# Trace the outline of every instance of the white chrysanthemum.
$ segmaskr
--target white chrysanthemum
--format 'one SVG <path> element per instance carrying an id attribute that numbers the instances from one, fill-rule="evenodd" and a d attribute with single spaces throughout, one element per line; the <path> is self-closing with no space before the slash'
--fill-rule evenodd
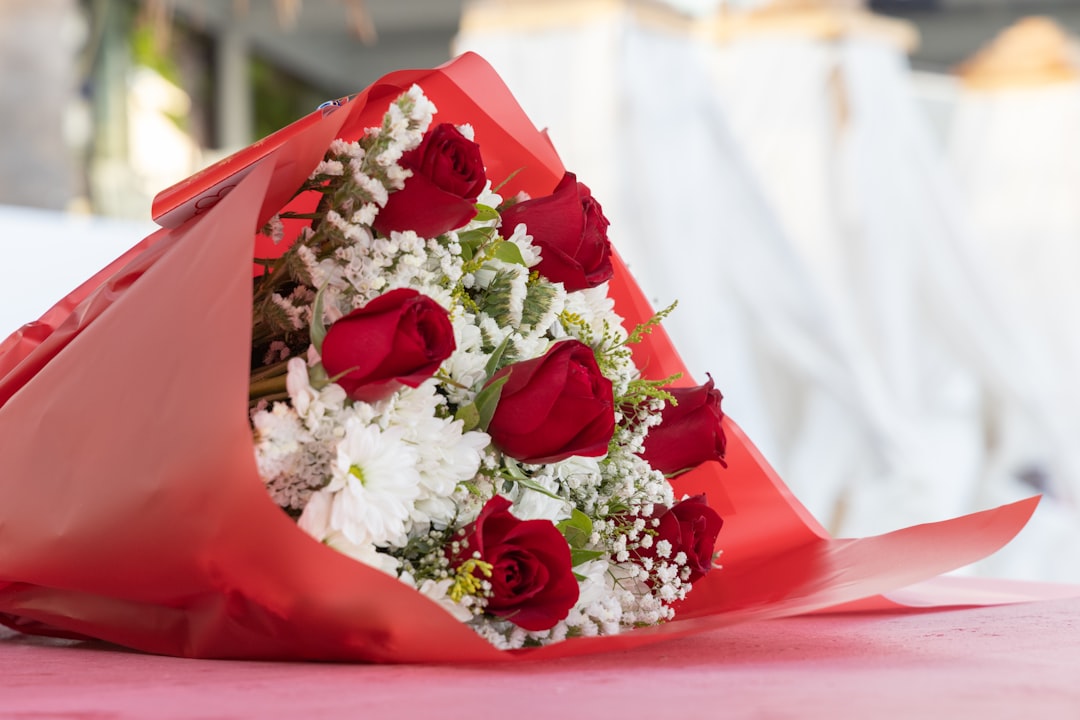
<path id="1" fill-rule="evenodd" d="M 396 576 L 400 566 L 400 560 L 385 553 L 378 552 L 373 543 L 353 543 L 340 532 L 335 531 L 331 526 L 334 493 L 323 490 L 313 494 L 298 521 L 298 527 L 310 536 L 332 548 L 358 561 L 392 575 Z"/>
<path id="2" fill-rule="evenodd" d="M 521 253 L 523 259 L 528 267 L 533 267 L 539 263 L 541 259 L 541 249 L 533 244 L 532 240 L 532 236 L 528 234 L 526 226 L 522 223 L 518 223 L 511 234 L 504 239 L 517 245 Z"/>
<path id="3" fill-rule="evenodd" d="M 524 358 L 533 358 L 543 356 L 550 348 L 553 342 L 548 338 L 541 334 L 532 334 L 534 335 L 524 336 L 516 335 L 514 339 L 514 345 L 519 357 Z"/>
<path id="4" fill-rule="evenodd" d="M 608 296 L 608 284 L 604 283 L 599 286 L 567 293 L 564 308 L 565 312 L 578 315 L 586 321 L 594 337 L 601 338 L 606 330 L 616 335 L 616 339 L 621 340 L 625 338 L 626 333 L 622 326 L 621 317 L 614 311 L 614 300 Z"/>
<path id="5" fill-rule="evenodd" d="M 513 329 L 502 326 L 492 318 L 485 314 L 481 314 L 477 319 L 478 327 L 486 337 L 487 340 L 492 346 L 497 347 L 509 336 L 513 333 Z"/>
<path id="6" fill-rule="evenodd" d="M 416 469 L 417 454 L 413 446 L 401 440 L 402 431 L 398 428 L 381 430 L 376 426 L 367 424 L 354 417 L 348 417 L 344 424 L 344 436 L 339 443 L 332 479 L 326 490 L 334 494 L 330 516 L 330 529 L 341 532 L 349 542 L 356 544 L 372 543 L 378 545 L 404 546 L 407 541 L 405 524 L 420 493 L 420 476 Z"/>
<path id="7" fill-rule="evenodd" d="M 327 546 L 357 561 L 381 571 L 389 575 L 396 577 L 402 564 L 399 559 L 387 553 L 379 551 L 374 543 L 353 543 L 340 532 L 333 532 L 323 540 Z"/>
<path id="8" fill-rule="evenodd" d="M 489 435 L 481 432 L 462 433 L 463 424 L 460 420 L 438 417 L 435 409 L 444 402 L 435 390 L 435 381 L 427 381 L 415 389 L 404 389 L 395 395 L 385 412 L 384 421 L 389 427 L 399 429 L 402 434 L 402 441 L 414 445 L 417 455 L 416 468 L 420 476 L 421 492 L 412 513 L 412 519 L 419 523 L 437 522 L 445 523 L 452 519 L 456 511 L 451 498 L 458 484 L 472 479 L 479 469 L 484 450 L 490 443 Z"/>
<path id="9" fill-rule="evenodd" d="M 558 484 L 552 476 L 540 474 L 535 476 L 531 479 L 550 494 L 518 484 L 509 495 L 513 503 L 512 514 L 522 520 L 535 519 L 549 520 L 555 523 L 571 516 L 571 506 L 569 502 L 557 496 L 553 497 L 558 491 Z"/>
<path id="10" fill-rule="evenodd" d="M 330 534 L 330 515 L 333 493 L 324 489 L 312 494 L 300 517 L 297 522 L 299 528 L 312 537 L 321 542 Z"/>
<path id="11" fill-rule="evenodd" d="M 482 349 L 483 338 L 480 328 L 476 326 L 472 315 L 462 313 L 452 318 L 456 348 L 449 358 L 443 363 L 443 369 L 456 385 L 446 385 L 444 389 L 450 401 L 460 405 L 467 404 L 473 401 L 475 394 L 472 389 L 486 379 L 486 367 L 489 357 Z"/>
<path id="12" fill-rule="evenodd" d="M 444 426 L 443 442 L 427 447 L 423 464 L 428 470 L 421 475 L 426 489 L 416 504 L 415 517 L 418 522 L 428 522 L 438 524 L 446 524 L 462 513 L 462 505 L 454 496 L 460 483 L 472 480 L 477 474 L 486 449 L 490 444 L 490 438 L 485 432 L 473 431 L 458 435 L 456 441 L 452 444 L 446 441 L 455 432 L 460 433 L 460 423 L 454 423 L 454 427 Z"/>
<path id="13" fill-rule="evenodd" d="M 473 619 L 475 613 L 470 606 L 473 598 L 469 596 L 464 597 L 462 602 L 455 602 L 447 594 L 453 583 L 451 579 L 436 580 L 426 579 L 416 588 L 419 592 L 435 602 L 460 622 L 466 622 Z M 401 579 L 411 585 L 415 586 L 415 581 L 410 577 L 403 575 Z"/>
<path id="14" fill-rule="evenodd" d="M 489 207 L 496 208 L 503 203 L 503 197 L 493 190 L 491 181 L 487 180 L 484 188 L 478 196 L 477 203 Z"/>

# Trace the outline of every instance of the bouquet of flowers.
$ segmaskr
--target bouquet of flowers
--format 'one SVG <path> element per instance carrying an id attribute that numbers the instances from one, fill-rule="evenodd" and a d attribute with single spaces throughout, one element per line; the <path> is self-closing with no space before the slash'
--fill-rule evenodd
<path id="1" fill-rule="evenodd" d="M 753 618 L 781 616 L 849 603 L 890 604 L 881 594 L 976 560 L 1003 544 L 1031 515 L 1033 501 L 872 538 L 834 541 L 796 502 L 721 408 L 713 380 L 694 386 L 653 312 L 609 243 L 603 209 L 525 117 L 489 66 L 467 54 L 440 69 L 393 73 L 353 98 L 343 99 L 159 196 L 154 216 L 164 226 L 0 345 L 0 620 L 21 631 L 99 638 L 153 652 L 193 656 L 388 661 L 490 660 L 538 653 L 569 654 L 636 645 Z"/>
<path id="2" fill-rule="evenodd" d="M 711 383 L 693 388 L 667 388 L 676 378 L 644 379 L 629 350 L 662 316 L 627 332 L 606 289 L 614 272 L 605 216 L 586 186 L 568 171 L 548 196 L 502 198 L 492 187 L 470 127 L 437 122 L 437 110 L 416 84 L 391 103 L 381 123 L 352 143 L 336 139 L 301 191 L 321 194 L 316 213 L 285 215 L 310 222 L 256 282 L 252 398 L 258 465 L 276 502 L 298 518 L 300 528 L 336 550 L 399 578 L 504 648 L 655 624 L 673 618 L 672 605 L 711 569 L 721 518 L 700 495 L 676 501 L 665 477 L 723 457 L 720 396 Z M 276 239 L 285 233 L 279 217 L 265 231 Z"/>

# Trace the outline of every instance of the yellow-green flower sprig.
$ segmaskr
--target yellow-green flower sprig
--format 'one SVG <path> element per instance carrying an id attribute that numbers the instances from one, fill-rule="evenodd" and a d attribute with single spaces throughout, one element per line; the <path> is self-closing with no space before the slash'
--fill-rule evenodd
<path id="1" fill-rule="evenodd" d="M 466 596 L 482 597 L 484 593 L 484 578 L 490 578 L 494 572 L 492 564 L 477 558 L 468 558 L 456 570 L 453 583 L 446 594 L 453 602 L 459 602 Z M 482 577 L 476 575 L 475 571 L 479 571 Z"/>

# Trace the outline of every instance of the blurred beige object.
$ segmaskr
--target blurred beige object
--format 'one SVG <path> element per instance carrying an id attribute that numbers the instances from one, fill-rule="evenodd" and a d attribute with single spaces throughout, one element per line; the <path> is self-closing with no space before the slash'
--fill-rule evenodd
<path id="1" fill-rule="evenodd" d="M 991 42 L 955 70 L 964 86 L 973 89 L 991 90 L 1001 88 L 1038 86 L 1077 81 L 1080 77 L 1080 65 L 1077 44 L 1058 23 L 1047 17 L 1034 16 L 1022 19 L 1003 31 Z"/>
<path id="2" fill-rule="evenodd" d="M 693 19 L 658 0 L 547 0 L 543 3 L 532 0 L 474 0 L 464 5 L 459 31 L 463 35 L 501 30 L 538 32 L 546 29 L 584 25 L 610 16 L 615 13 L 628 12 L 638 21 L 654 28 L 685 33 L 695 26 Z"/>
<path id="3" fill-rule="evenodd" d="M 854 35 L 874 38 L 909 54 L 917 48 L 919 43 L 918 31 L 912 23 L 899 19 L 887 17 L 869 12 L 858 0 L 774 0 L 768 4 L 747 11 L 723 10 L 715 14 L 709 22 L 709 34 L 716 40 L 722 42 L 746 35 L 783 33 L 822 40 L 835 40 Z"/>

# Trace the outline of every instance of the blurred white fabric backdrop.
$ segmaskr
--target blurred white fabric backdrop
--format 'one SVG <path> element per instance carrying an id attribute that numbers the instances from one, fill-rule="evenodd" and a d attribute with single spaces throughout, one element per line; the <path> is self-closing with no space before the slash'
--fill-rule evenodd
<path id="1" fill-rule="evenodd" d="M 664 324 L 696 378 L 710 371 L 725 395 L 725 407 L 824 524 L 835 520 L 838 489 L 856 475 L 878 475 L 888 465 L 888 409 L 881 403 L 880 388 L 864 374 L 851 345 L 857 341 L 835 314 L 819 284 L 792 245 L 747 168 L 712 89 L 706 46 L 690 37 L 671 15 L 642 12 L 638 6 L 609 3 L 545 3 L 542 28 L 522 14 L 523 4 L 478 3 L 467 7 L 455 49 L 477 51 L 492 62 L 537 125 L 547 128 L 568 167 L 592 187 L 612 222 L 610 236 L 649 296 L 659 308 L 677 299 L 680 305 Z M 813 482 L 792 480 L 799 466 L 813 465 Z"/>
<path id="2" fill-rule="evenodd" d="M 816 517 L 840 535 L 866 535 L 968 512 L 1047 489 L 1052 495 L 1039 514 L 1066 513 L 1069 542 L 1080 542 L 1080 517 L 1072 517 L 1071 485 L 1077 466 L 1067 420 L 1054 411 L 1055 371 L 1051 348 L 1000 291 L 998 268 L 987 262 L 932 129 L 912 91 L 903 30 L 856 10 L 831 11 L 833 19 L 741 25 L 734 31 L 723 22 L 686 24 L 633 3 L 541 3 L 534 3 L 477 1 L 466 5 L 456 50 L 477 50 L 493 63 L 537 125 L 548 128 L 567 165 L 592 186 L 612 221 L 611 237 L 648 293 L 661 307 L 677 297 L 681 305 L 665 324 L 696 376 L 710 370 L 726 395 L 725 406 Z M 1036 566 L 1014 549 L 976 572 L 1080 581 L 1080 565 L 1064 558 Z"/>
<path id="3" fill-rule="evenodd" d="M 1080 230 L 1080 80 L 1075 43 L 1060 27 L 1046 18 L 1029 18 L 1016 23 L 963 65 L 947 150 L 959 186 L 958 203 L 970 218 L 978 240 L 979 253 L 996 273 L 998 296 L 1021 316 L 1027 328 L 1046 345 L 1047 376 L 1053 384 L 1048 411 L 1055 425 L 1064 429 L 1069 440 L 1052 467 L 1058 471 L 1036 522 L 1018 539 L 1014 553 L 1022 553 L 1030 576 L 1068 574 L 1072 579 L 1080 562 L 1080 515 L 1075 511 L 1080 489 L 1075 438 L 1080 437 Z M 1018 434 L 1014 441 L 1033 448 L 1046 439 L 1034 432 L 1028 436 Z M 991 567 L 1003 568 L 1003 558 L 988 560 Z"/>

